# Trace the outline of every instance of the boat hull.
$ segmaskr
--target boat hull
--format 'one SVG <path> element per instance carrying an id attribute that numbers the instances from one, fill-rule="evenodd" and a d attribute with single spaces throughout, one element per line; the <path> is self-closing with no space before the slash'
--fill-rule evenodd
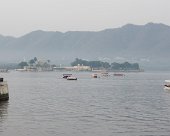
<path id="1" fill-rule="evenodd" d="M 8 93 L 6 94 L 0 94 L 0 101 L 10 100 L 9 99 L 9 94 Z"/>
<path id="2" fill-rule="evenodd" d="M 170 90 L 170 87 L 164 87 L 165 90 Z"/>
<path id="3" fill-rule="evenodd" d="M 94 78 L 97 78 L 99 76 L 96 74 L 92 74 L 93 79 Z"/>
<path id="4" fill-rule="evenodd" d="M 67 77 L 67 80 L 77 80 L 77 78 L 75 77 Z"/>
<path id="5" fill-rule="evenodd" d="M 8 86 L 7 82 L 4 82 L 3 80 L 0 82 L 0 101 L 6 100 L 10 99 L 9 98 Z"/>

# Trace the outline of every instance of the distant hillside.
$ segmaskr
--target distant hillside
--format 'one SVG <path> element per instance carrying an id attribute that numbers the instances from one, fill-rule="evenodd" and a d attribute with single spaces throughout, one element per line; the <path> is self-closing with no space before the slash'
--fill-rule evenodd
<path id="1" fill-rule="evenodd" d="M 96 32 L 84 31 L 70 31 L 65 33 L 57 32 L 49 32 L 38 30 L 30 33 L 18 38 L 12 37 L 5 37 L 0 34 L 0 53 L 2 57 L 0 58 L 0 62 L 10 62 L 23 60 L 24 58 L 29 59 L 33 57 L 48 59 L 54 62 L 62 64 L 72 62 L 76 58 L 81 58 L 89 60 L 98 60 L 112 62 L 126 62 L 124 61 L 132 62 L 136 62 L 143 65 L 144 67 L 151 68 L 170 69 L 170 64 L 166 63 L 170 57 L 170 26 L 162 24 L 149 23 L 145 25 L 138 25 L 128 24 L 120 28 L 108 29 L 101 31 Z"/>

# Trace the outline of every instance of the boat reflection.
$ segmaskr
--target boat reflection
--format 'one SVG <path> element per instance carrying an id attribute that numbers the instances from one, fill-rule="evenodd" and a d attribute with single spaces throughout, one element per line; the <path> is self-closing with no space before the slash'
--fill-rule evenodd
<path id="1" fill-rule="evenodd" d="M 9 102 L 7 101 L 0 101 L 0 122 L 3 122 L 4 118 L 5 120 L 8 114 L 8 108 Z"/>

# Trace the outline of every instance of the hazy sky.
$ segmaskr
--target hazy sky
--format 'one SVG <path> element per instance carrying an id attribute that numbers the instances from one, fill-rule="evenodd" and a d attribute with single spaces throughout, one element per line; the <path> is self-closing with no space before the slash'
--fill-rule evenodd
<path id="1" fill-rule="evenodd" d="M 47 31 L 61 31 L 63 32 L 73 30 L 73 31 L 88 30 L 94 31 L 102 30 L 108 28 L 112 28 L 119 27 L 128 23 L 139 24 L 145 24 L 149 22 L 162 23 L 170 25 L 170 0 L 0 0 L 0 34 L 5 35 L 20 36 L 29 32 L 40 29 Z"/>

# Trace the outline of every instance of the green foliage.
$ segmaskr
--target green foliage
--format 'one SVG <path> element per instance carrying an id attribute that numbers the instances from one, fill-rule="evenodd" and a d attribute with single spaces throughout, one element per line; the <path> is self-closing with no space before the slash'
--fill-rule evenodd
<path id="1" fill-rule="evenodd" d="M 47 60 L 48 63 L 50 63 L 50 60 Z"/>
<path id="2" fill-rule="evenodd" d="M 44 63 L 43 63 L 42 67 L 47 68 L 51 66 L 46 62 Z"/>
<path id="3" fill-rule="evenodd" d="M 19 66 L 17 67 L 24 68 L 24 66 L 28 66 L 32 68 L 39 69 L 44 69 L 42 70 L 46 69 L 45 70 L 49 69 L 47 70 L 51 69 L 50 60 L 42 61 L 38 60 L 37 57 L 33 57 L 35 58 L 31 59 L 27 62 L 21 62 L 17 65 Z M 57 65 L 52 65 L 55 66 Z"/>
<path id="4" fill-rule="evenodd" d="M 50 66 L 52 67 L 56 67 L 56 65 L 54 64 L 52 65 Z"/>
<path id="5" fill-rule="evenodd" d="M 116 70 L 139 70 L 139 64 L 137 63 L 132 63 L 132 64 L 128 62 L 121 63 L 121 64 L 115 62 L 111 64 L 111 69 Z"/>
<path id="6" fill-rule="evenodd" d="M 38 61 L 37 57 L 34 57 L 33 61 L 34 59 L 34 62 L 36 62 Z"/>
<path id="7" fill-rule="evenodd" d="M 21 62 L 17 65 L 21 68 L 24 68 L 24 66 L 28 66 L 28 63 L 26 62 Z"/>
<path id="8" fill-rule="evenodd" d="M 86 66 L 89 66 L 89 62 L 88 61 L 76 58 L 74 62 L 71 63 L 71 66 L 77 66 L 78 64 L 82 65 L 82 64 Z"/>
<path id="9" fill-rule="evenodd" d="M 33 60 L 32 58 L 29 62 L 30 65 L 33 65 L 35 62 L 34 58 Z"/>
<path id="10" fill-rule="evenodd" d="M 111 63 L 111 66 L 108 62 L 96 61 L 88 61 L 76 58 L 75 61 L 72 62 L 71 65 L 74 66 L 80 65 L 89 66 L 93 68 L 103 68 L 113 70 L 137 70 L 141 69 L 139 68 L 139 64 L 137 63 L 131 63 L 127 62 L 121 63 L 117 63 L 115 62 Z"/>
<path id="11" fill-rule="evenodd" d="M 111 65 L 107 62 L 97 61 L 88 61 L 76 58 L 74 62 L 71 63 L 72 66 L 82 65 L 87 66 L 89 66 L 93 68 L 109 68 L 110 66 Z"/>

